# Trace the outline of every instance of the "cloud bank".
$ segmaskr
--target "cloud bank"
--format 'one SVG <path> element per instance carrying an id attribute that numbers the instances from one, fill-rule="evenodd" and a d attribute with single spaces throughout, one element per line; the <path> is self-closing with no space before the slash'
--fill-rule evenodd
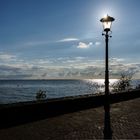
<path id="1" fill-rule="evenodd" d="M 28 60 L 28 59 L 24 60 L 22 59 L 18 56 L 4 53 L 0 53 L 0 79 L 79 79 L 100 78 L 104 78 L 105 70 L 104 65 L 104 60 L 97 60 L 92 58 L 86 57 L 64 57 L 54 58 L 44 57 L 46 58 Z M 134 78 L 140 78 L 140 63 L 128 63 L 124 60 L 126 59 L 118 58 L 112 58 L 108 61 L 110 61 L 109 71 L 110 73 L 110 78 L 119 78 L 122 72 L 125 72 L 134 74 Z"/>

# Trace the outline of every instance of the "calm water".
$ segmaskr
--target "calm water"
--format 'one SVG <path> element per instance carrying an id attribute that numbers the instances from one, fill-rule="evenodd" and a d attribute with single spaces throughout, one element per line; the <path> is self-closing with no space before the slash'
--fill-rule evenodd
<path id="1" fill-rule="evenodd" d="M 104 80 L 100 79 L 90 80 L 86 79 L 88 80 L 0 80 L 0 104 L 10 103 L 26 101 L 36 100 L 36 94 L 38 90 L 42 90 L 47 92 L 47 98 L 56 98 L 70 96 L 80 95 L 89 94 L 93 94 L 98 91 L 104 91 L 104 86 L 101 86 L 104 84 Z M 110 85 L 118 80 L 113 79 L 111 80 L 110 81 Z M 99 86 L 100 85 L 99 87 L 97 86 L 97 82 Z"/>

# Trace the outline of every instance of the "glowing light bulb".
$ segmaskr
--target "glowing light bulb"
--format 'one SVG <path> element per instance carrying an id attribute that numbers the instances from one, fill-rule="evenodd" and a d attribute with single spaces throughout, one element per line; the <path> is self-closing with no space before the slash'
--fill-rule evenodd
<path id="1" fill-rule="evenodd" d="M 107 18 L 108 14 L 104 14 L 104 18 Z"/>

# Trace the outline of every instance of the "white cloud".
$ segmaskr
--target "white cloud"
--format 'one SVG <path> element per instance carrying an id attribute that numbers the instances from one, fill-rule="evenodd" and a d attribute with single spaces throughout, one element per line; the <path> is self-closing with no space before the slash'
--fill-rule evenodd
<path id="1" fill-rule="evenodd" d="M 95 42 L 96 47 L 97 46 L 101 45 L 101 42 L 97 42 L 99 41 Z"/>
<path id="2" fill-rule="evenodd" d="M 16 58 L 16 56 L 14 55 L 4 53 L 0 52 L 0 60 L 3 61 L 9 61 L 17 59 Z"/>
<path id="3" fill-rule="evenodd" d="M 125 59 L 121 58 L 110 58 L 109 60 L 111 64 L 119 64 L 125 61 Z"/>
<path id="4" fill-rule="evenodd" d="M 83 42 L 79 42 L 78 46 L 76 47 L 82 49 L 90 48 L 93 44 L 94 43 L 90 42 L 87 44 Z"/>
<path id="5" fill-rule="evenodd" d="M 5 78 L 9 79 L 8 78 L 14 79 L 20 78 L 24 79 L 24 78 L 28 79 L 49 78 L 93 78 L 95 77 L 100 78 L 104 77 L 104 60 L 99 60 L 93 59 L 89 57 L 70 57 L 50 58 L 43 58 L 28 60 L 26 59 L 24 60 L 17 56 L 0 52 L 0 79 Z M 109 59 L 110 64 L 109 69 L 110 67 L 110 77 L 113 78 L 118 78 L 120 75 L 120 73 L 125 72 L 134 73 L 134 79 L 136 76 L 136 78 L 140 77 L 140 63 L 128 63 L 124 60 L 126 59 L 118 58 L 113 58 Z M 87 44 L 84 43 L 79 45 L 83 46 L 81 45 L 88 47 L 92 45 L 92 41 Z"/>
<path id="6" fill-rule="evenodd" d="M 80 40 L 77 38 L 65 38 L 58 41 L 59 42 L 67 42 L 76 41 Z"/>

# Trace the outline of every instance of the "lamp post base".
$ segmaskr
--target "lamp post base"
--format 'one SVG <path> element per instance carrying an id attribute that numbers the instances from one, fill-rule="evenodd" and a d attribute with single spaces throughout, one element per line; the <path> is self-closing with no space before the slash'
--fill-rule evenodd
<path id="1" fill-rule="evenodd" d="M 104 116 L 104 130 L 103 131 L 104 135 L 104 139 L 112 139 L 112 134 L 113 132 L 111 128 L 110 114 L 110 107 L 109 100 L 108 96 L 106 96 L 104 104 L 105 115 Z"/>

